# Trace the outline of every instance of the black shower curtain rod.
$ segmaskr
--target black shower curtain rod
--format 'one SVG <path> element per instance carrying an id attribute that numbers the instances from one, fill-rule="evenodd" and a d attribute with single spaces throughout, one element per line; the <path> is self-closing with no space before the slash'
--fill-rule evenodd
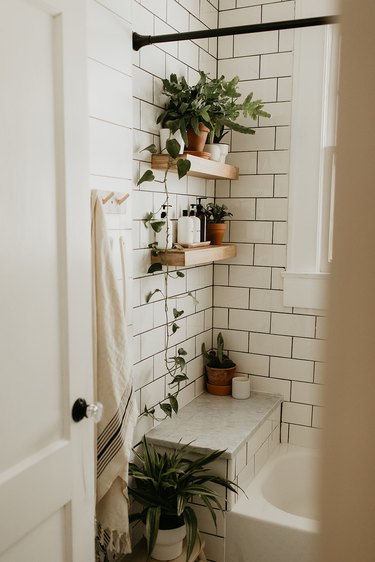
<path id="1" fill-rule="evenodd" d="M 229 27 L 218 29 L 210 29 L 195 31 L 169 34 L 152 36 L 148 35 L 143 35 L 133 32 L 133 49 L 136 51 L 145 46 L 157 43 L 180 41 L 194 39 L 199 39 L 213 37 L 253 33 L 288 29 L 308 27 L 340 23 L 340 17 L 336 15 L 334 16 L 326 16 L 282 21 L 248 25 Z"/>

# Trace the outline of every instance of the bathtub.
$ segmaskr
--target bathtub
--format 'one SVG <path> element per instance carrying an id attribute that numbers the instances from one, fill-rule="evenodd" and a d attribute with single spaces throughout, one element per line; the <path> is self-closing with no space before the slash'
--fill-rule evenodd
<path id="1" fill-rule="evenodd" d="M 317 497 L 318 499 L 318 466 L 319 458 L 317 452 L 306 448 L 280 444 L 256 476 L 232 510 L 227 515 L 226 553 L 225 558 L 226 562 L 318 562 L 317 547 L 319 529 Z"/>

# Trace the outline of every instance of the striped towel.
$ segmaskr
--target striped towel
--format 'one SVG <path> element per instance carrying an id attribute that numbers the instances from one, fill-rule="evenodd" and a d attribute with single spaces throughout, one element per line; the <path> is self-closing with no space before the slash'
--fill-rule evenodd
<path id="1" fill-rule="evenodd" d="M 132 370 L 124 311 L 116 282 L 105 218 L 101 198 L 94 192 L 92 198 L 92 236 L 95 342 L 96 346 L 94 361 L 96 372 L 97 398 L 104 406 L 103 419 L 98 423 L 97 442 L 97 503 L 96 512 L 98 537 L 100 544 L 110 552 L 124 554 L 131 551 L 129 532 L 127 483 L 128 475 L 128 466 L 132 445 L 133 433 L 138 413 L 132 386 Z"/>

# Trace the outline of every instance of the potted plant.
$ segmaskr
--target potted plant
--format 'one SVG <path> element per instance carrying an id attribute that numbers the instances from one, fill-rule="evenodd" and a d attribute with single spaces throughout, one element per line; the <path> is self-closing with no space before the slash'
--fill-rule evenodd
<path id="1" fill-rule="evenodd" d="M 264 103 L 260 100 L 253 100 L 253 93 L 249 93 L 240 104 L 237 99 L 242 96 L 238 89 L 239 76 L 236 76 L 228 82 L 223 75 L 211 80 L 205 72 L 200 71 L 200 80 L 193 86 L 189 86 L 184 77 L 179 80 L 175 74 L 171 74 L 169 79 L 163 79 L 163 94 L 169 98 L 164 111 L 159 115 L 157 122 L 170 129 L 174 133 L 179 129 L 189 151 L 193 151 L 192 144 L 193 135 L 197 135 L 201 142 L 200 151 L 202 151 L 207 136 L 205 132 L 209 133 L 209 144 L 214 143 L 214 138 L 223 136 L 224 127 L 245 134 L 255 134 L 254 129 L 240 124 L 236 122 L 240 115 L 254 119 L 260 116 L 269 117 L 271 115 L 263 110 Z M 202 135 L 201 129 L 205 129 Z"/>
<path id="2" fill-rule="evenodd" d="M 147 554 L 158 560 L 170 560 L 179 556 L 182 551 L 182 543 L 186 532 L 187 553 L 185 558 L 188 562 L 199 535 L 196 515 L 189 503 L 193 498 L 200 498 L 208 509 L 216 526 L 216 518 L 214 506 L 222 510 L 217 493 L 208 484 L 217 484 L 236 493 L 238 487 L 235 483 L 209 472 L 208 465 L 220 457 L 224 451 L 216 451 L 190 459 L 186 458 L 188 445 L 178 447 L 170 452 L 159 453 L 148 441 L 145 435 L 141 443 L 143 451 L 139 452 L 134 449 L 136 463 L 129 463 L 129 474 L 134 481 L 129 487 L 129 495 L 144 507 L 141 512 L 130 515 L 130 521 L 141 520 L 145 525 L 145 535 L 147 543 Z M 178 546 L 173 545 L 168 538 L 168 533 L 172 529 L 178 536 Z"/>
<path id="3" fill-rule="evenodd" d="M 204 342 L 202 345 L 202 352 L 205 362 L 207 378 L 207 391 L 212 394 L 221 395 L 230 395 L 232 388 L 232 379 L 235 373 L 236 365 L 224 352 L 224 341 L 221 331 L 217 337 L 217 349 L 207 352 Z"/>
<path id="4" fill-rule="evenodd" d="M 208 203 L 205 210 L 206 215 L 207 219 L 207 240 L 210 240 L 213 245 L 221 245 L 227 225 L 225 222 L 225 218 L 228 217 L 233 216 L 231 212 L 228 211 L 228 207 L 225 205 L 220 205 L 213 203 Z"/>
<path id="5" fill-rule="evenodd" d="M 209 106 L 206 100 L 205 87 L 206 89 L 206 82 L 202 72 L 200 79 L 194 86 L 190 86 L 184 77 L 178 79 L 176 74 L 171 74 L 169 79 L 163 79 L 163 88 L 162 93 L 169 98 L 164 110 L 157 118 L 157 123 L 160 123 L 163 128 L 168 128 L 173 134 L 179 130 L 185 143 L 187 150 L 193 152 L 202 152 L 211 124 L 208 112 Z"/>

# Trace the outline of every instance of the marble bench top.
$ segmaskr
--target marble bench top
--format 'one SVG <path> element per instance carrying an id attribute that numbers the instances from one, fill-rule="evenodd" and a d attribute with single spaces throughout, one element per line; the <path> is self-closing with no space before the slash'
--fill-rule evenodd
<path id="1" fill-rule="evenodd" d="M 182 444 L 190 444 L 189 450 L 203 454 L 217 449 L 224 450 L 223 458 L 232 458 L 240 448 L 261 425 L 264 421 L 282 402 L 282 396 L 252 392 L 250 398 L 243 400 L 237 400 L 229 396 L 217 396 L 206 393 L 199 396 L 180 410 L 178 414 L 165 421 L 147 433 L 147 436 L 154 444 L 169 448 Z"/>

